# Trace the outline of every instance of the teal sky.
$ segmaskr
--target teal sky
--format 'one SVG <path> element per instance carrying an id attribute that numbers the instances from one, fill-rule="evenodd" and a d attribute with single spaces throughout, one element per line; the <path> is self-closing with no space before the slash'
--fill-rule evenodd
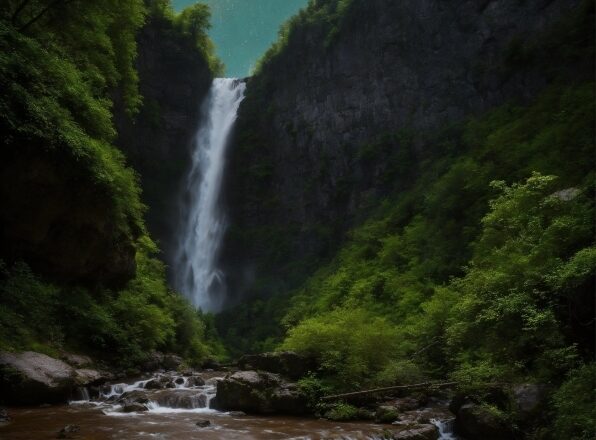
<path id="1" fill-rule="evenodd" d="M 256 62 L 276 39 L 279 27 L 286 20 L 307 4 L 308 0 L 198 0 L 202 3 L 206 3 L 211 7 L 212 15 L 212 27 L 210 34 L 217 48 L 217 53 L 226 66 L 226 77 L 246 77 Z M 189 5 L 197 2 L 197 0 L 173 0 L 174 8 L 178 11 Z"/>

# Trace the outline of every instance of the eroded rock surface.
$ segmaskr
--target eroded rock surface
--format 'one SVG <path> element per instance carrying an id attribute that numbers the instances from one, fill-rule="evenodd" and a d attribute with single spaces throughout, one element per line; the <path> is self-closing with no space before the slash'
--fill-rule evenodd
<path id="1" fill-rule="evenodd" d="M 241 411 L 258 414 L 276 413 L 285 414 L 303 414 L 307 413 L 306 399 L 299 391 L 296 385 L 285 381 L 278 375 L 270 373 L 253 371 L 241 371 L 229 375 L 217 383 L 217 394 L 211 406 L 220 409 L 230 411 Z"/>

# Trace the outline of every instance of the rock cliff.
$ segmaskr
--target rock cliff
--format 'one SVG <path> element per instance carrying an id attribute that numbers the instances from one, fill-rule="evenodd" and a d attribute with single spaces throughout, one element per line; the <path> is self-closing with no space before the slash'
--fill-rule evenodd
<path id="1" fill-rule="evenodd" d="M 240 109 L 235 138 L 229 154 L 225 196 L 232 226 L 227 235 L 221 260 L 233 292 L 247 291 L 256 295 L 288 291 L 332 254 L 347 230 L 369 213 L 387 193 L 406 187 L 416 174 L 416 169 L 427 157 L 426 153 L 435 133 L 510 100 L 525 102 L 564 72 L 541 64 L 530 53 L 539 50 L 536 43 L 579 5 L 579 1 L 545 0 L 498 0 L 444 2 L 436 0 L 381 0 L 342 2 L 325 0 L 314 3 L 286 29 L 284 40 L 271 54 L 248 84 L 247 96 Z"/>
<path id="2" fill-rule="evenodd" d="M 116 106 L 115 120 L 118 132 L 117 144 L 126 154 L 129 163 L 140 175 L 144 202 L 148 206 L 147 223 L 152 236 L 158 240 L 166 254 L 173 239 L 172 232 L 177 217 L 179 186 L 190 161 L 192 139 L 197 129 L 201 104 L 211 86 L 212 74 L 205 58 L 191 38 L 175 30 L 171 20 L 155 16 L 150 18 L 137 36 L 138 52 L 137 65 L 140 92 L 143 97 L 143 104 L 138 115 L 130 119 L 120 105 Z"/>

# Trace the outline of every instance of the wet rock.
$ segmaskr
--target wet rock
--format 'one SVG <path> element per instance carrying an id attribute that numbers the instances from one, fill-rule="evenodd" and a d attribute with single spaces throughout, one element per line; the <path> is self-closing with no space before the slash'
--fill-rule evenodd
<path id="1" fill-rule="evenodd" d="M 161 406 L 171 408 L 188 409 L 205 408 L 207 405 L 207 400 L 206 395 L 197 391 L 189 390 L 163 390 L 152 395 L 152 400 L 156 402 Z"/>
<path id="2" fill-rule="evenodd" d="M 471 439 L 480 438 L 484 440 L 506 440 L 512 438 L 512 429 L 505 420 L 493 411 L 483 406 L 472 403 L 467 403 L 460 407 L 456 415 L 455 429 L 458 434 Z"/>
<path id="3" fill-rule="evenodd" d="M 450 420 L 454 418 L 454 416 L 446 406 L 438 406 L 434 407 L 426 407 L 421 409 L 402 412 L 399 415 L 399 419 L 396 423 L 404 425 L 421 424 L 430 424 L 432 419 L 439 420 Z"/>
<path id="4" fill-rule="evenodd" d="M 171 378 L 166 376 L 162 376 L 151 380 L 146 383 L 144 387 L 146 389 L 152 390 L 156 390 L 168 388 L 168 384 L 171 382 Z"/>
<path id="5" fill-rule="evenodd" d="M 111 375 L 107 373 L 96 370 L 88 369 L 76 369 L 75 372 L 75 381 L 77 385 L 82 387 L 89 386 L 97 386 L 102 384 L 106 382 L 111 379 Z"/>
<path id="6" fill-rule="evenodd" d="M 0 426 L 1 426 L 10 422 L 11 420 L 7 409 L 5 408 L 0 408 Z"/>
<path id="7" fill-rule="evenodd" d="M 91 358 L 87 356 L 83 355 L 68 353 L 64 353 L 61 357 L 61 359 L 70 365 L 77 368 L 84 368 L 92 366 L 93 362 Z"/>
<path id="8" fill-rule="evenodd" d="M 438 430 L 434 425 L 428 424 L 419 425 L 394 433 L 391 438 L 395 440 L 435 440 L 439 439 L 439 434 Z"/>
<path id="9" fill-rule="evenodd" d="M 146 392 L 138 390 L 133 390 L 135 391 L 130 391 L 122 394 L 117 400 L 119 402 L 125 405 L 132 404 L 145 404 L 149 403 L 149 398 Z"/>
<path id="10" fill-rule="evenodd" d="M 270 373 L 251 371 L 241 371 L 227 376 L 217 383 L 217 396 L 212 402 L 212 407 L 227 411 L 234 410 L 260 414 L 274 413 L 287 414 L 303 414 L 307 412 L 306 399 L 299 391 L 295 384 L 284 382 L 279 375 Z"/>
<path id="11" fill-rule="evenodd" d="M 392 423 L 399 419 L 399 411 L 393 406 L 383 405 L 378 407 L 375 413 L 375 420 L 379 423 Z"/>
<path id="12" fill-rule="evenodd" d="M 411 397 L 406 397 L 404 398 L 395 399 L 392 403 L 395 408 L 400 412 L 415 410 L 423 406 L 419 399 Z"/>
<path id="13" fill-rule="evenodd" d="M 147 406 L 143 404 L 139 403 L 129 403 L 122 406 L 122 412 L 126 413 L 137 412 L 144 412 L 148 410 Z"/>
<path id="14" fill-rule="evenodd" d="M 177 377 L 174 381 L 175 384 L 179 385 L 183 385 L 185 381 L 183 377 Z"/>
<path id="15" fill-rule="evenodd" d="M 242 417 L 247 416 L 245 415 L 247 414 L 242 411 L 231 411 L 227 414 L 233 417 Z"/>
<path id="16" fill-rule="evenodd" d="M 206 420 L 200 420 L 196 422 L 196 426 L 200 427 L 201 428 L 205 428 L 210 426 L 211 424 L 211 422 L 210 421 L 205 419 Z"/>
<path id="17" fill-rule="evenodd" d="M 291 352 L 274 352 L 272 353 L 265 353 L 253 355 L 246 355 L 241 358 L 238 363 L 239 367 L 245 370 L 260 370 L 282 375 L 290 379 L 295 380 L 299 379 L 304 376 L 310 371 L 316 370 L 317 366 L 314 359 Z"/>
<path id="18" fill-rule="evenodd" d="M 205 380 L 199 376 L 192 376 L 187 378 L 187 387 L 204 386 L 205 384 Z"/>
<path id="19" fill-rule="evenodd" d="M 145 384 L 144 388 L 148 390 L 157 390 L 166 388 L 166 383 L 162 383 L 159 379 L 153 379 L 151 380 Z"/>
<path id="20" fill-rule="evenodd" d="M 307 412 L 307 402 L 305 397 L 299 390 L 296 384 L 284 383 L 276 390 L 271 395 L 271 404 L 275 411 L 281 414 L 303 414 Z"/>
<path id="21" fill-rule="evenodd" d="M 77 385 L 75 381 L 75 370 L 66 363 L 43 354 L 34 352 L 13 353 L 1 352 L 0 357 L 0 401 L 9 404 L 15 404 L 34 405 L 47 402 L 52 403 L 66 402 Z"/>
<path id="22" fill-rule="evenodd" d="M 72 424 L 74 425 L 67 425 L 59 431 L 59 432 L 57 436 L 58 439 L 71 439 L 76 437 L 76 436 L 80 431 L 80 427 L 77 425 Z"/>

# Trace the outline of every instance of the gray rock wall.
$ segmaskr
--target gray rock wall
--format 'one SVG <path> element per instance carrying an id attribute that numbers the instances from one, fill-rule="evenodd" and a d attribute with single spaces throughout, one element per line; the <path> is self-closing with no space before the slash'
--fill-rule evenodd
<path id="1" fill-rule="evenodd" d="M 425 155 L 424 136 L 510 100 L 526 101 L 547 85 L 550 79 L 545 70 L 526 65 L 516 58 L 523 47 L 580 3 L 574 0 L 486 0 L 480 1 L 400 0 L 357 0 L 335 37 L 330 38 L 328 29 L 318 24 L 302 25 L 291 33 L 287 47 L 249 81 L 247 96 L 241 107 L 234 141 L 229 154 L 225 197 L 231 224 L 221 258 L 232 294 L 247 291 L 255 295 L 286 292 L 329 257 L 350 227 L 367 215 L 383 196 L 408 184 Z M 405 168 L 397 171 L 388 167 L 388 157 Z M 387 134 L 396 135 L 380 141 Z"/>
<path id="2" fill-rule="evenodd" d="M 137 67 L 139 75 L 139 88 L 144 100 L 140 112 L 131 120 L 117 104 L 115 121 L 118 131 L 117 145 L 125 152 L 130 165 L 139 172 L 143 191 L 143 201 L 148 205 L 147 222 L 153 237 L 159 240 L 166 253 L 171 245 L 176 224 L 180 182 L 190 162 L 190 147 L 197 128 L 201 104 L 207 94 L 212 82 L 212 74 L 203 55 L 196 47 L 194 41 L 174 30 L 170 21 L 152 17 L 137 36 L 138 50 Z"/>

